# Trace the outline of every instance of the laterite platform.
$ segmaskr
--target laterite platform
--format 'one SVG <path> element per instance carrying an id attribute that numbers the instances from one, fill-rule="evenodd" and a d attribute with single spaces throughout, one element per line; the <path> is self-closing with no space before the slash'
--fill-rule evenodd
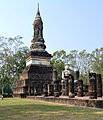
<path id="1" fill-rule="evenodd" d="M 77 96 L 74 98 L 70 98 L 66 96 L 62 96 L 58 97 L 50 96 L 46 97 L 40 96 L 27 96 L 27 99 L 39 100 L 43 101 L 52 102 L 65 104 L 79 106 L 92 107 L 99 108 L 103 108 L 103 96 L 102 98 L 94 99 L 89 99 L 89 97 L 77 97 Z"/>

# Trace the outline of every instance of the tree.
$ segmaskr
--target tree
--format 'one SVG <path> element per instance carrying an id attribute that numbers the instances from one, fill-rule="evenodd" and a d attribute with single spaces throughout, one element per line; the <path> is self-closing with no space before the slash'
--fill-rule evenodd
<path id="1" fill-rule="evenodd" d="M 78 70 L 79 70 L 80 74 L 80 78 L 84 80 L 84 83 L 87 83 L 88 81 L 88 75 L 91 69 L 92 64 L 91 59 L 92 61 L 92 57 L 91 54 L 86 52 L 86 50 L 82 50 L 81 52 L 76 51 L 78 50 L 73 50 L 68 53 L 70 54 L 68 54 L 63 50 L 59 51 L 57 51 L 53 53 L 53 57 L 51 61 L 51 65 L 55 68 L 56 68 L 56 69 L 58 73 L 58 79 L 61 80 L 61 74 L 64 69 L 64 64 L 67 63 L 69 64 L 69 70 L 73 73 L 71 74 L 75 75 L 75 71 Z"/>
<path id="2" fill-rule="evenodd" d="M 68 54 L 68 60 L 70 64 L 70 66 L 73 71 L 81 69 L 79 67 L 78 59 L 79 55 L 78 57 L 78 51 L 77 50 L 73 50 L 69 52 L 71 53 Z"/>
<path id="3" fill-rule="evenodd" d="M 72 72 L 73 75 L 74 73 L 72 69 L 72 67 L 70 61 L 71 57 L 70 59 L 70 55 L 69 55 L 63 50 L 59 51 L 57 51 L 53 53 L 53 57 L 51 61 L 51 64 L 54 69 L 55 67 L 58 73 L 58 80 L 62 80 L 62 72 L 64 69 L 65 64 L 69 64 L 69 68 L 70 72 Z"/>
<path id="4" fill-rule="evenodd" d="M 62 72 L 64 69 L 64 65 L 66 56 L 66 52 L 63 50 L 59 51 L 57 51 L 53 53 L 53 57 L 51 61 L 51 63 L 52 67 L 56 69 L 58 73 L 58 80 L 59 80 L 63 79 L 61 78 Z"/>
<path id="5" fill-rule="evenodd" d="M 98 73 L 102 74 L 102 78 L 103 76 L 103 48 L 99 48 L 101 49 L 96 49 L 91 53 L 92 59 L 92 71 Z"/>
<path id="6" fill-rule="evenodd" d="M 7 38 L 9 39 L 2 37 L 0 37 L 1 42 L 0 45 L 0 71 L 1 75 L 0 73 L 0 79 L 2 91 L 3 94 L 3 87 L 5 90 L 8 85 L 9 85 L 12 90 L 15 85 L 15 83 L 19 78 L 19 72 L 20 74 L 23 70 L 25 66 L 25 58 L 27 54 L 29 51 L 29 49 L 27 47 L 23 46 L 23 42 L 21 41 L 22 37 L 18 36 L 14 38 Z"/>
<path id="7" fill-rule="evenodd" d="M 82 78 L 87 85 L 88 82 L 88 76 L 91 69 L 91 54 L 87 53 L 86 50 L 82 50 L 84 51 L 79 52 L 79 70 L 81 74 L 80 73 L 81 80 Z"/>

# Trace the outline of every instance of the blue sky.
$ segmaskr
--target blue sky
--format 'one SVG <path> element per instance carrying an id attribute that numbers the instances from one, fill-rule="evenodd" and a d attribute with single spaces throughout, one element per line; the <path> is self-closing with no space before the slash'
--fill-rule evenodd
<path id="1" fill-rule="evenodd" d="M 33 27 L 32 25 L 35 18 L 36 13 L 37 9 L 37 3 L 39 2 L 40 6 L 40 10 L 42 19 L 43 20 L 44 28 L 43 30 L 44 34 L 45 43 L 49 52 L 52 53 L 57 50 L 61 50 L 63 49 L 67 51 L 68 52 L 72 50 L 76 50 L 80 51 L 84 49 L 85 49 L 89 52 L 90 52 L 97 48 L 103 47 L 103 0 L 50 0 L 0 0 L 0 36 L 9 37 L 14 37 L 18 35 L 20 35 L 23 37 L 23 41 L 25 45 L 29 47 L 33 34 Z"/>

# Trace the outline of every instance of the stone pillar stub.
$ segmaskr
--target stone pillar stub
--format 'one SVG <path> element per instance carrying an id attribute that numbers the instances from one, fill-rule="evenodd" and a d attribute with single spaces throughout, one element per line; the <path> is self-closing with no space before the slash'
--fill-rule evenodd
<path id="1" fill-rule="evenodd" d="M 69 90 L 68 82 L 68 78 L 65 78 L 65 96 L 68 96 Z"/>
<path id="2" fill-rule="evenodd" d="M 69 82 L 69 97 L 71 98 L 75 97 L 74 92 L 74 79 L 73 75 L 70 74 L 68 84 Z"/>
<path id="3" fill-rule="evenodd" d="M 43 93 L 44 97 L 48 96 L 48 86 L 49 85 L 45 84 L 43 86 Z"/>
<path id="4" fill-rule="evenodd" d="M 78 80 L 78 89 L 77 96 L 79 97 L 83 97 L 83 80 Z"/>
<path id="5" fill-rule="evenodd" d="M 58 74 L 56 70 L 57 69 L 53 69 L 53 81 L 57 81 Z"/>
<path id="6" fill-rule="evenodd" d="M 53 77 L 54 89 L 54 97 L 59 97 L 59 87 L 58 74 L 56 70 L 57 69 L 53 69 Z"/>
<path id="7" fill-rule="evenodd" d="M 97 84 L 97 97 L 102 97 L 102 81 L 101 74 L 96 74 Z"/>
<path id="8" fill-rule="evenodd" d="M 97 99 L 97 95 L 96 82 L 96 73 L 89 73 L 89 98 L 92 99 Z"/>
<path id="9" fill-rule="evenodd" d="M 63 80 L 61 81 L 62 89 L 62 94 L 60 95 L 65 96 L 65 80 Z"/>
<path id="10" fill-rule="evenodd" d="M 49 96 L 53 96 L 54 94 L 54 86 L 52 84 L 48 84 L 48 94 Z"/>
<path id="11" fill-rule="evenodd" d="M 76 71 L 75 75 L 76 73 L 75 78 L 77 80 L 79 80 L 79 71 Z"/>
<path id="12" fill-rule="evenodd" d="M 54 97 L 59 97 L 60 93 L 58 92 L 60 92 L 59 89 L 59 81 L 55 81 L 54 84 Z"/>

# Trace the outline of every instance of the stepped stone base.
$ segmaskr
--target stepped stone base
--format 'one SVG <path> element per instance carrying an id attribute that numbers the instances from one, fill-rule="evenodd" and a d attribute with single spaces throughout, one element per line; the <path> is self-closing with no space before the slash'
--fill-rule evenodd
<path id="1" fill-rule="evenodd" d="M 39 65 L 29 65 L 31 66 L 27 66 L 24 70 L 23 72 L 20 76 L 20 80 L 16 82 L 16 86 L 13 90 L 13 93 L 14 97 L 26 97 L 28 95 L 42 95 L 43 93 L 43 85 L 46 84 L 51 84 L 52 80 L 52 74 L 53 76 L 52 71 L 53 71 L 51 66 Z"/>
<path id="2" fill-rule="evenodd" d="M 49 102 L 53 102 L 65 104 L 79 106 L 92 107 L 99 108 L 103 108 L 103 96 L 102 98 L 94 99 L 90 100 L 92 99 L 89 99 L 89 97 L 83 97 L 81 98 L 76 96 L 75 98 L 70 98 L 66 96 L 60 97 L 55 97 L 51 96 L 47 97 L 39 96 L 27 96 L 27 99 L 40 100 Z"/>

